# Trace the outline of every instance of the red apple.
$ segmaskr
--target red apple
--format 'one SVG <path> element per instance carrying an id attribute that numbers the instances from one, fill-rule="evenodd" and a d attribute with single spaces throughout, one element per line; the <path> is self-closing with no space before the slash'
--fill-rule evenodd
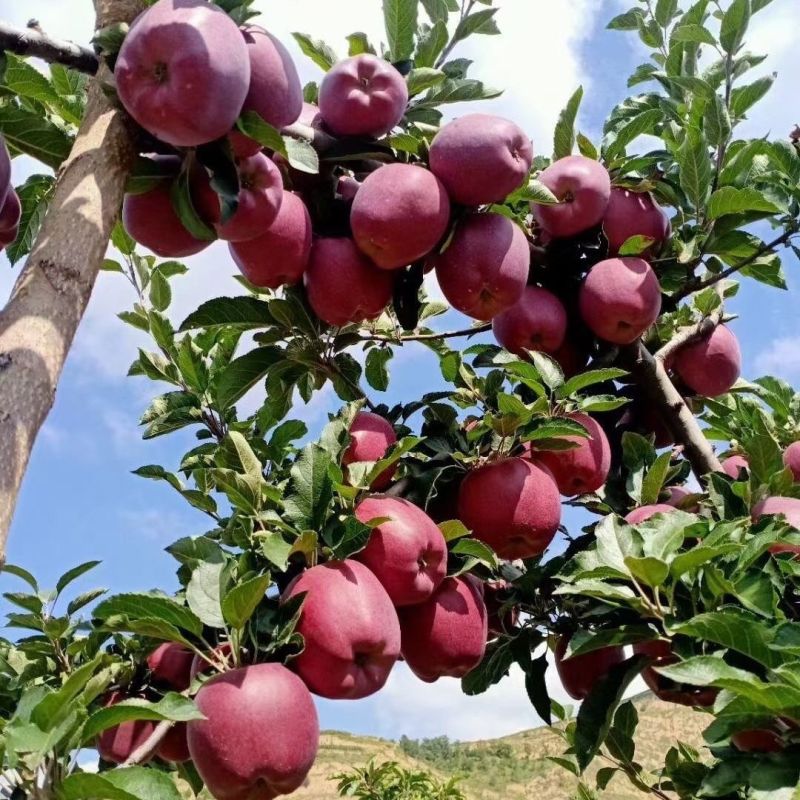
<path id="1" fill-rule="evenodd" d="M 479 664 L 485 652 L 488 632 L 486 610 L 481 583 L 473 576 L 468 575 L 457 578 L 447 578 L 432 597 L 420 604 L 405 607 L 400 610 L 403 657 L 414 674 L 425 682 L 434 682 L 441 677 L 463 677 Z"/>
<path id="2" fill-rule="evenodd" d="M 739 378 L 742 365 L 741 352 L 737 338 L 726 325 L 718 325 L 712 332 L 700 340 L 681 348 L 674 356 L 673 365 L 676 372 L 686 385 L 697 394 L 708 397 L 716 397 L 729 391 Z"/>
<path id="3" fill-rule="evenodd" d="M 224 642 L 216 647 L 211 654 L 212 659 L 223 667 L 222 671 L 234 667 L 234 661 L 232 655 L 232 645 L 228 642 Z M 191 664 L 190 678 L 192 681 L 200 674 L 207 675 L 215 672 L 214 666 L 196 654 Z"/>
<path id="4" fill-rule="evenodd" d="M 545 289 L 533 286 L 526 286 L 519 301 L 510 308 L 494 317 L 492 321 L 492 329 L 497 342 L 507 350 L 521 357 L 526 357 L 528 349 L 551 354 L 557 353 L 564 343 L 567 329 L 567 312 L 560 300 L 551 292 Z"/>
<path id="5" fill-rule="evenodd" d="M 520 300 L 525 289 L 530 263 L 530 253 L 528 243 L 522 230 L 507 217 L 494 213 L 473 213 L 464 218 L 458 226 L 447 249 L 433 259 L 439 284 L 446 298 L 453 307 L 471 317 L 485 321 L 510 308 Z"/>
<path id="6" fill-rule="evenodd" d="M 248 92 L 241 113 L 250 111 L 256 113 L 266 122 L 279 130 L 298 121 L 303 109 L 303 90 L 295 65 L 287 49 L 278 39 L 261 27 L 249 23 L 242 28 L 250 63 L 250 79 Z M 253 155 L 261 149 L 261 144 L 234 130 L 230 137 L 236 156 L 245 157 Z"/>
<path id="7" fill-rule="evenodd" d="M 238 208 L 226 222 L 222 224 L 220 198 L 212 187 L 208 173 L 200 166 L 192 174 L 192 194 L 198 213 L 209 224 L 214 226 L 221 239 L 234 242 L 248 241 L 262 236 L 276 220 L 284 198 L 283 181 L 280 171 L 273 161 L 261 152 L 250 157 L 236 160 L 241 189 L 238 196 Z"/>
<path id="8" fill-rule="evenodd" d="M 147 658 L 147 663 L 154 684 L 170 687 L 176 691 L 181 692 L 189 688 L 191 681 L 191 670 L 194 657 L 193 651 L 178 643 L 170 642 L 159 645 Z"/>
<path id="9" fill-rule="evenodd" d="M 731 738 L 732 744 L 739 750 L 743 752 L 766 753 L 772 753 L 779 752 L 785 749 L 785 745 L 780 735 L 774 730 L 766 729 L 753 729 L 736 732 Z"/>
<path id="10" fill-rule="evenodd" d="M 193 721 L 188 724 L 188 744 L 192 759 L 207 788 L 216 800 L 270 800 L 280 795 L 289 794 L 302 786 L 317 755 L 319 740 L 319 722 L 312 697 L 300 679 L 279 663 L 260 663 L 216 676 L 203 686 L 196 696 L 197 706 L 206 719 Z"/>
<path id="11" fill-rule="evenodd" d="M 532 557 L 541 554 L 551 542 L 560 524 L 561 510 L 558 489 L 550 472 L 524 458 L 509 458 L 489 463 L 470 472 L 461 484 L 458 507 L 460 519 L 475 537 L 491 546 L 500 557 L 509 560 Z"/>
<path id="12" fill-rule="evenodd" d="M 729 456 L 721 461 L 723 473 L 734 479 L 739 479 L 741 470 L 749 470 L 749 460 L 744 456 L 738 454 Z"/>
<path id="13" fill-rule="evenodd" d="M 588 696 L 597 682 L 605 677 L 611 668 L 621 663 L 625 660 L 624 648 L 620 646 L 610 646 L 569 658 L 565 658 L 571 636 L 561 636 L 557 643 L 555 653 L 555 664 L 560 679 L 565 690 L 573 699 L 582 700 Z"/>
<path id="14" fill-rule="evenodd" d="M 220 8 L 203 0 L 159 0 L 136 19 L 122 45 L 114 69 L 117 92 L 122 103 L 133 118 L 146 130 L 163 141 L 176 146 L 192 147 L 213 141 L 227 134 L 235 124 L 247 95 L 250 82 L 250 61 L 245 41 L 235 22 Z"/>
<path id="15" fill-rule="evenodd" d="M 4 138 L 0 134 L 0 207 L 4 204 L 8 193 L 12 191 L 11 182 L 11 158 Z"/>
<path id="16" fill-rule="evenodd" d="M 384 458 L 390 449 L 397 441 L 397 437 L 391 424 L 386 419 L 375 413 L 364 411 L 360 411 L 356 416 L 349 430 L 350 442 L 342 457 L 342 465 L 347 465 L 359 462 L 375 462 Z M 370 488 L 377 490 L 385 489 L 390 483 L 396 470 L 396 465 L 392 465 L 381 473 L 372 483 Z"/>
<path id="17" fill-rule="evenodd" d="M 283 285 L 292 285 L 301 281 L 310 256 L 312 240 L 312 225 L 308 211 L 303 201 L 296 194 L 284 191 L 277 217 L 261 236 L 247 241 L 230 243 L 229 248 L 233 260 L 244 276 L 254 285 L 275 290 Z"/>
<path id="18" fill-rule="evenodd" d="M 117 726 L 104 730 L 97 739 L 96 745 L 100 758 L 106 761 L 118 764 L 124 763 L 132 753 L 144 744 L 154 732 L 156 726 L 156 722 L 145 720 L 125 721 Z M 129 699 L 123 692 L 113 692 L 105 699 L 104 706 L 108 707 Z"/>
<path id="19" fill-rule="evenodd" d="M 611 454 L 610 445 L 603 429 L 598 422 L 586 414 L 578 412 L 567 415 L 567 418 L 581 425 L 587 430 L 589 437 L 573 436 L 564 437 L 566 441 L 574 443 L 576 447 L 565 450 L 536 450 L 534 444 L 530 454 L 534 461 L 547 467 L 551 473 L 561 494 L 567 496 L 581 495 L 596 491 L 606 482 L 611 464 Z"/>
<path id="20" fill-rule="evenodd" d="M 126 194 L 122 210 L 122 220 L 125 229 L 134 240 L 162 258 L 180 258 L 189 256 L 200 252 L 209 246 L 211 242 L 195 238 L 184 226 L 173 207 L 171 196 L 171 181 L 167 179 L 160 180 L 152 189 L 140 194 Z M 179 158 L 168 156 L 159 156 L 152 160 L 164 163 L 170 169 L 174 169 L 176 176 L 180 165 Z"/>
<path id="21" fill-rule="evenodd" d="M 589 355 L 584 348 L 580 347 L 571 340 L 568 332 L 563 344 L 557 350 L 550 354 L 559 364 L 564 374 L 566 379 L 568 379 L 582 372 L 586 366 L 589 360 Z"/>
<path id="22" fill-rule="evenodd" d="M 429 156 L 430 168 L 445 186 L 453 202 L 471 206 L 502 202 L 506 197 L 525 183 L 532 163 L 533 153 L 531 141 L 515 123 L 494 115 L 472 113 L 454 120 L 442 127 L 431 143 Z"/>
<path id="23" fill-rule="evenodd" d="M 752 518 L 755 522 L 763 516 L 772 515 L 783 516 L 788 524 L 795 529 L 800 530 L 800 499 L 776 496 L 766 498 L 755 505 L 752 509 Z M 796 545 L 784 543 L 779 543 L 769 547 L 769 552 L 773 554 L 788 552 L 800 556 L 800 545 Z"/>
<path id="24" fill-rule="evenodd" d="M 397 614 L 386 591 L 372 572 L 365 565 L 353 560 L 328 562 L 311 568 L 294 579 L 284 593 L 285 599 L 307 592 L 296 631 L 304 637 L 306 649 L 290 663 L 313 693 L 332 699 L 358 699 L 375 693 L 384 685 L 400 653 L 400 630 Z"/>
<path id="25" fill-rule="evenodd" d="M 446 232 L 450 217 L 450 204 L 443 186 L 433 173 L 419 166 L 397 163 L 382 166 L 370 174 L 358 189 L 352 204 L 350 220 L 354 240 L 360 249 L 378 266 L 384 269 L 402 268 L 422 258 L 434 249 Z"/>
<path id="26" fill-rule="evenodd" d="M 444 537 L 434 521 L 422 510 L 405 499 L 375 494 L 362 500 L 355 509 L 355 515 L 363 524 L 381 518 L 388 518 L 373 529 L 366 547 L 354 557 L 367 566 L 382 584 L 395 606 L 404 606 L 423 602 L 431 596 L 445 578 L 447 569 L 447 547 Z"/>
<path id="27" fill-rule="evenodd" d="M 611 191 L 610 200 L 603 221 L 603 231 L 609 243 L 609 254 L 616 255 L 628 239 L 635 236 L 641 236 L 653 239 L 653 243 L 645 253 L 655 254 L 659 252 L 670 235 L 671 229 L 669 218 L 662 208 L 655 202 L 649 192 L 638 193 L 621 187 L 614 187 Z"/>
<path id="28" fill-rule="evenodd" d="M 709 707 L 713 705 L 718 693 L 716 688 L 696 687 L 676 683 L 655 672 L 654 667 L 665 667 L 677 663 L 679 659 L 673 652 L 670 642 L 662 640 L 654 640 L 633 644 L 633 651 L 635 655 L 645 655 L 652 659 L 652 664 L 642 671 L 642 678 L 653 693 L 661 700 L 687 706 L 702 707 Z"/>
<path id="29" fill-rule="evenodd" d="M 687 506 L 687 498 L 693 497 L 697 494 L 691 491 L 687 486 L 669 486 L 666 490 L 669 495 L 668 499 L 663 502 L 665 504 L 681 510 L 684 510 L 690 513 L 697 513 L 700 509 L 699 503 L 696 500 Z"/>
<path id="30" fill-rule="evenodd" d="M 509 600 L 511 585 L 505 580 L 485 581 L 483 585 L 484 595 L 484 601 L 487 609 L 488 625 L 488 638 L 496 638 L 512 631 L 519 621 L 520 613 L 518 607 L 509 604 Z"/>
<path id="31" fill-rule="evenodd" d="M 671 513 L 677 510 L 675 506 L 664 503 L 658 503 L 656 504 L 646 505 L 638 507 L 629 512 L 624 518 L 629 524 L 634 525 L 644 522 L 657 514 L 666 514 Z"/>
<path id="32" fill-rule="evenodd" d="M 331 326 L 341 326 L 377 318 L 391 301 L 393 287 L 393 277 L 391 273 L 377 268 L 367 257 L 360 252 L 352 240 L 348 238 L 321 238 L 314 241 L 305 275 L 305 282 L 309 303 L 318 317 Z"/>
<path id="33" fill-rule="evenodd" d="M 187 733 L 187 723 L 176 723 L 169 730 L 156 749 L 156 755 L 163 760 L 172 763 L 178 764 L 186 762 L 192 758 L 188 748 Z"/>
<path id="34" fill-rule="evenodd" d="M 609 259 L 596 264 L 587 275 L 581 287 L 579 298 L 580 313 L 584 321 L 596 336 L 614 344 L 630 344 L 640 337 L 657 319 L 661 306 L 661 288 L 655 273 L 647 262 L 639 258 L 626 257 Z"/>
<path id="35" fill-rule="evenodd" d="M 18 195 L 14 189 L 11 187 L 7 193 L 0 209 L 0 249 L 6 247 L 16 240 L 19 230 L 19 225 L 21 218 L 22 208 Z"/>
<path id="36" fill-rule="evenodd" d="M 785 450 L 783 456 L 783 460 L 784 466 L 792 472 L 795 482 L 800 481 L 800 440 L 789 445 Z"/>
<path id="37" fill-rule="evenodd" d="M 597 161 L 578 155 L 561 158 L 539 174 L 539 180 L 561 201 L 556 205 L 533 205 L 534 216 L 545 232 L 554 238 L 568 238 L 599 225 L 605 214 L 610 200 L 611 186 L 608 171 Z"/>
<path id="38" fill-rule="evenodd" d="M 388 62 L 371 54 L 364 53 L 339 62 L 327 72 L 320 86 L 318 99 L 320 113 L 326 127 L 336 136 L 364 136 L 381 137 L 394 128 L 403 117 L 408 101 L 408 89 L 402 75 Z"/>

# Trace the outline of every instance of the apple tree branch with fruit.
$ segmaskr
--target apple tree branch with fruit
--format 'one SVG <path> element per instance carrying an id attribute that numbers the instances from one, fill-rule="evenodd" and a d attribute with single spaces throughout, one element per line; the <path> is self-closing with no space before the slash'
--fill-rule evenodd
<path id="1" fill-rule="evenodd" d="M 800 394 L 774 377 L 742 380 L 740 348 L 724 303 L 750 280 L 785 290 L 780 254 L 800 237 L 800 150 L 797 139 L 737 138 L 737 127 L 774 81 L 749 75 L 764 58 L 744 49 L 752 16 L 769 13 L 769 0 L 640 1 L 608 27 L 635 33 L 652 53 L 628 81 L 633 94 L 613 109 L 596 144 L 576 127 L 583 91 L 576 91 L 557 121 L 551 158 L 513 122 L 480 110 L 445 122 L 446 104 L 495 98 L 456 50 L 471 35 L 499 34 L 492 0 L 385 0 L 386 45 L 352 33 L 344 59 L 323 41 L 295 33 L 299 47 L 321 70 L 320 80 L 302 87 L 288 50 L 257 22 L 251 0 L 98 1 L 95 51 L 0 25 L 3 71 L 0 236 L 11 261 L 27 260 L 0 320 L 0 533 L 3 544 L 34 439 L 50 408 L 61 368 L 99 270 L 117 273 L 130 283 L 134 305 L 119 318 L 150 337 L 129 372 L 159 385 L 141 420 L 144 439 L 191 432 L 193 445 L 174 465 L 141 465 L 135 473 L 175 493 L 198 512 L 198 533 L 167 548 L 178 563 L 176 592 L 63 595 L 96 561 L 72 569 L 49 591 L 22 567 L 6 565 L 13 637 L 0 641 L 1 798 L 176 800 L 205 791 L 218 800 L 267 800 L 301 788 L 316 757 L 320 730 L 313 695 L 346 701 L 380 692 L 400 657 L 422 682 L 459 678 L 466 695 L 482 693 L 520 667 L 532 707 L 565 738 L 564 766 L 580 798 L 598 797 L 618 775 L 653 797 L 779 800 L 800 786 Z M 653 773 L 636 759 L 637 711 L 625 693 L 640 674 L 656 696 L 707 715 L 702 752 L 677 741 Z M 168 313 L 189 257 L 225 240 L 242 289 L 236 297 L 210 297 L 183 321 Z M 403 346 L 433 353 L 440 365 L 428 392 L 408 402 L 387 404 L 392 359 Z M 404 774 L 385 764 L 341 776 L 340 790 L 384 797 Z M 319 433 L 295 418 L 297 407 L 329 387 L 341 403 Z M 34 156 L 53 172 L 10 186 L 10 156 Z M 576 717 L 549 697 L 546 677 L 552 668 L 580 706 Z M 570 532 L 561 525 L 564 504 L 584 509 L 586 528 Z M 452 309 L 470 320 L 444 331 L 436 318 Z M 95 748 L 101 771 L 88 770 L 78 754 Z M 590 786 L 585 769 L 598 758 L 604 763 Z M 31 54 L 51 61 L 47 74 L 28 62 Z M 417 774 L 421 797 L 435 782 Z M 435 281 L 448 304 L 427 295 Z M 239 401 L 256 394 L 252 413 Z"/>

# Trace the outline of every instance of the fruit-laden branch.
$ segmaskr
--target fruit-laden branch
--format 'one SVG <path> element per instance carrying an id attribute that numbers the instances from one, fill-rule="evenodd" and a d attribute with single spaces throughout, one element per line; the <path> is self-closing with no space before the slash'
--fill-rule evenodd
<path id="1" fill-rule="evenodd" d="M 620 349 L 620 364 L 632 374 L 648 399 L 660 413 L 677 443 L 683 445 L 685 454 L 698 478 L 721 469 L 721 465 L 710 444 L 703 434 L 693 414 L 671 381 L 662 361 L 649 352 L 642 342 Z"/>
<path id="2" fill-rule="evenodd" d="M 93 76 L 98 71 L 99 65 L 98 58 L 92 50 L 68 41 L 51 38 L 34 27 L 19 29 L 0 20 L 0 50 L 14 53 L 21 56 L 31 56 L 40 58 L 49 63 L 56 63 Z"/>
<path id="3" fill-rule="evenodd" d="M 165 720 L 158 723 L 151 734 L 142 744 L 132 751 L 122 766 L 125 767 L 135 766 L 147 762 L 153 755 L 174 724 L 172 721 Z"/>
<path id="4" fill-rule="evenodd" d="M 723 312 L 721 308 L 706 317 L 696 324 L 679 330 L 677 334 L 660 349 L 656 352 L 655 357 L 664 364 L 668 363 L 670 358 L 686 345 L 694 343 L 713 331 L 723 320 Z"/>
<path id="5" fill-rule="evenodd" d="M 51 204 L 33 248 L 4 308 L 0 312 L 0 564 L 4 560 L 7 537 L 20 487 L 37 433 L 52 407 L 58 381 L 74 336 L 87 305 L 121 206 L 125 185 L 135 159 L 134 132 L 128 119 L 103 92 L 101 81 L 108 78 L 106 67 L 102 67 L 97 80 L 90 84 L 86 112 L 68 160 L 62 165 Z M 142 8 L 141 0 L 94 0 L 98 28 L 132 20 Z"/>
<path id="6" fill-rule="evenodd" d="M 361 339 L 365 341 L 374 341 L 399 344 L 409 341 L 434 341 L 469 336 L 480 333 L 489 331 L 493 328 L 491 323 L 487 323 L 479 326 L 474 326 L 469 328 L 446 332 L 421 334 L 414 334 L 394 336 L 378 334 L 364 333 L 359 334 Z"/>
<path id="7" fill-rule="evenodd" d="M 792 237 L 798 233 L 796 228 L 792 227 L 774 240 L 759 247 L 752 255 L 733 266 L 727 268 L 705 279 L 696 277 L 689 281 L 677 292 L 671 296 L 671 300 L 675 303 L 694 293 L 714 285 L 752 264 L 762 256 L 772 253 L 776 248 L 786 245 Z"/>

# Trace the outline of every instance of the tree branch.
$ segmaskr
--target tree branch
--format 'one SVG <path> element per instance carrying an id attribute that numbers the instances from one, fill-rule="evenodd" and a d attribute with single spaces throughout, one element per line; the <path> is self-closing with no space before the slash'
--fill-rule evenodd
<path id="1" fill-rule="evenodd" d="M 621 349 L 620 354 L 620 363 L 632 374 L 650 402 L 654 404 L 676 441 L 683 445 L 685 454 L 698 478 L 721 469 L 721 465 L 710 444 L 703 434 L 693 414 L 671 381 L 661 360 L 652 355 L 643 344 L 639 342 Z"/>
<path id="2" fill-rule="evenodd" d="M 135 766 L 144 763 L 150 759 L 169 731 L 175 723 L 169 720 L 165 720 L 158 723 L 151 734 L 140 746 L 133 750 L 127 759 L 121 766 L 126 767 Z"/>
<path id="3" fill-rule="evenodd" d="M 126 183 L 135 159 L 134 128 L 124 113 L 105 95 L 101 83 L 111 77 L 103 65 L 96 80 L 90 82 L 86 112 L 68 159 L 61 167 L 49 209 L 30 254 L 12 290 L 8 303 L 0 312 L 0 564 L 4 560 L 6 542 L 17 498 L 35 440 L 54 402 L 56 388 L 78 325 L 82 318 L 107 249 L 111 231 L 119 215 Z M 140 0 L 95 0 L 97 28 L 132 20 L 142 9 Z"/>
<path id="4" fill-rule="evenodd" d="M 694 325 L 682 329 L 655 354 L 655 358 L 667 365 L 670 358 L 679 350 L 685 346 L 699 340 L 712 331 L 722 322 L 723 314 L 722 307 Z"/>
<path id="5" fill-rule="evenodd" d="M 393 336 L 365 333 L 359 333 L 361 340 L 368 341 L 374 341 L 401 344 L 408 341 L 433 341 L 473 335 L 479 333 L 490 331 L 492 328 L 492 323 L 487 323 L 479 326 L 474 326 L 470 328 L 440 333 L 416 334 Z"/>
<path id="6" fill-rule="evenodd" d="M 14 53 L 21 56 L 31 56 L 40 58 L 49 63 L 56 63 L 89 75 L 95 75 L 99 68 L 99 60 L 92 50 L 68 41 L 52 38 L 32 27 L 21 29 L 0 21 L 0 50 Z"/>
<path id="7" fill-rule="evenodd" d="M 775 248 L 785 245 L 798 231 L 793 228 L 786 231 L 771 242 L 763 245 L 753 254 L 739 263 L 705 279 L 695 278 L 690 281 L 680 290 L 671 296 L 672 301 L 676 303 L 693 293 L 714 285 L 753 263 L 762 256 L 772 252 Z"/>

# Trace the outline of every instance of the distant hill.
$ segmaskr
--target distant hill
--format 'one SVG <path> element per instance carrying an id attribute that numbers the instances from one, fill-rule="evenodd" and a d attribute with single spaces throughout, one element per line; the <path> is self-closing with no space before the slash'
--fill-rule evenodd
<path id="1" fill-rule="evenodd" d="M 335 784 L 330 778 L 341 771 L 364 764 L 372 758 L 425 768 L 443 776 L 458 774 L 465 776 L 462 787 L 470 800 L 569 800 L 577 781 L 565 770 L 546 760 L 546 756 L 562 754 L 563 741 L 548 728 L 542 727 L 498 739 L 467 743 L 454 743 L 428 760 L 409 758 L 397 742 L 336 732 L 324 732 L 319 757 L 311 773 L 308 786 L 291 796 L 299 800 L 332 800 L 336 797 Z M 702 731 L 709 721 L 708 716 L 690 709 L 662 702 L 647 694 L 635 699 L 640 718 L 637 740 L 636 760 L 651 769 L 663 763 L 663 756 L 677 739 L 700 748 Z M 615 800 L 640 800 L 644 797 L 622 777 L 612 782 L 607 794 Z"/>

